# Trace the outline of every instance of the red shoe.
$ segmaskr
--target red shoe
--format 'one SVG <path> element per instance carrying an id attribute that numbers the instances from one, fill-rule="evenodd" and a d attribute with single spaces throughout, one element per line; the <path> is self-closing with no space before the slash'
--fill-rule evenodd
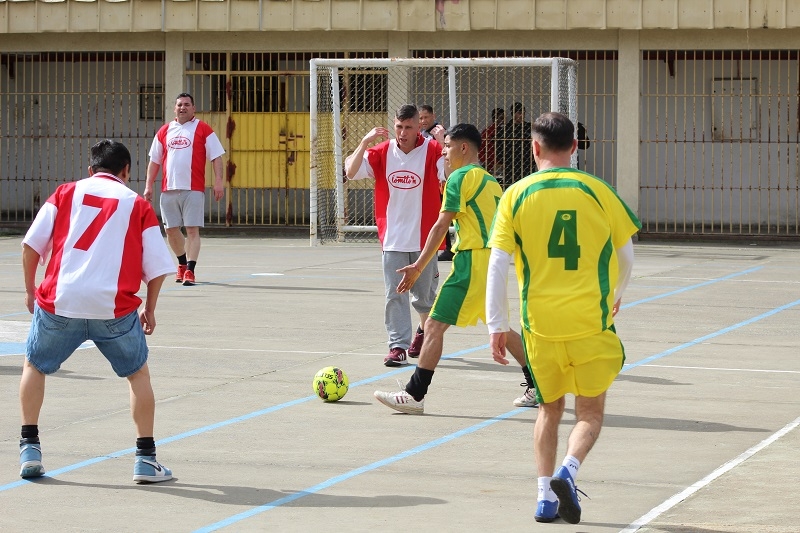
<path id="1" fill-rule="evenodd" d="M 420 354 L 424 339 L 424 332 L 416 332 L 407 353 L 408 357 L 413 358 L 418 358 Z"/>
<path id="2" fill-rule="evenodd" d="M 187 265 L 180 265 L 179 263 L 178 267 L 175 281 L 178 283 L 182 283 L 184 279 L 184 275 L 187 270 Z"/>
<path id="3" fill-rule="evenodd" d="M 190 270 L 187 269 L 184 274 L 183 279 L 183 285 L 186 286 L 191 286 L 195 285 L 195 279 L 194 272 Z"/>
<path id="4" fill-rule="evenodd" d="M 406 351 L 398 347 L 396 347 L 391 349 L 388 355 L 384 358 L 384 362 L 385 366 L 394 367 L 408 364 L 407 356 L 406 355 Z"/>

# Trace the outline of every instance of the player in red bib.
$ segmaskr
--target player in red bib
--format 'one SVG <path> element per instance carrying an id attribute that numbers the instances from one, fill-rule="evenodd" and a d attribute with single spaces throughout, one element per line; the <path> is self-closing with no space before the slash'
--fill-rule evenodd
<path id="1" fill-rule="evenodd" d="M 210 126 L 195 117 L 196 108 L 192 96 L 187 93 L 182 93 L 177 97 L 175 109 L 176 119 L 161 127 L 157 133 L 151 147 L 145 190 L 143 194 L 146 200 L 152 201 L 154 182 L 158 173 L 162 171 L 162 190 L 160 198 L 161 213 L 170 246 L 179 262 L 176 281 L 186 286 L 195 285 L 195 268 L 201 245 L 199 229 L 204 226 L 205 172 L 207 161 L 211 161 L 215 177 L 213 192 L 216 201 L 221 200 L 224 194 L 222 174 L 222 156 L 225 150 Z M 181 226 L 186 229 L 186 239 L 181 232 Z"/>
<path id="2" fill-rule="evenodd" d="M 137 434 L 134 479 L 137 483 L 166 481 L 172 477 L 171 471 L 156 461 L 153 433 L 155 402 L 147 363 L 148 349 L 144 336 L 151 334 L 156 326 L 155 309 L 159 292 L 166 276 L 175 270 L 152 206 L 128 187 L 131 157 L 127 148 L 119 142 L 104 140 L 91 147 L 90 177 L 59 186 L 39 211 L 24 239 L 22 259 L 26 292 L 25 304 L 33 315 L 20 386 L 22 428 L 20 446 L 20 477 L 33 478 L 44 474 L 38 430 L 38 421 L 44 398 L 45 376 L 55 372 L 84 341 L 91 340 L 111 364 L 117 376 L 128 378 L 131 394 L 131 409 Z M 45 275 L 38 289 L 35 284 L 37 266 L 45 262 L 50 252 Z M 138 311 L 142 301 L 137 295 L 143 280 L 148 287 L 144 309 Z"/>
<path id="3" fill-rule="evenodd" d="M 389 137 L 388 128 L 374 127 L 362 140 L 358 147 L 345 161 L 347 177 L 352 180 L 368 178 L 375 178 L 374 206 L 376 222 L 383 253 L 382 263 L 386 294 L 385 321 L 390 352 L 384 359 L 385 366 L 400 366 L 408 363 L 407 356 L 418 356 L 420 352 L 406 353 L 412 345 L 412 327 L 408 293 L 398 293 L 396 289 L 402 277 L 396 270 L 415 262 L 418 258 L 431 228 L 438 218 L 441 205 L 440 184 L 445 181 L 441 143 L 445 128 L 436 125 L 431 132 L 439 141 L 420 135 L 419 113 L 415 105 L 405 104 L 397 110 L 394 122 L 395 137 L 368 148 L 376 140 Z M 411 291 L 411 304 L 419 315 L 420 325 L 424 325 L 435 298 L 438 281 L 438 267 L 434 261 L 423 269 L 419 279 Z M 423 333 L 419 328 L 413 345 L 421 346 Z"/>

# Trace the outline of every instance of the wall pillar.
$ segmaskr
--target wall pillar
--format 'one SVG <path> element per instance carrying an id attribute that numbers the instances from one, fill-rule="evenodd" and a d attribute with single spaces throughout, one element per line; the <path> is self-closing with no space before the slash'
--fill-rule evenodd
<path id="1" fill-rule="evenodd" d="M 174 119 L 174 111 L 176 98 L 178 94 L 186 91 L 185 59 L 184 38 L 183 33 L 177 32 L 167 32 L 165 35 L 165 80 L 164 87 L 165 95 L 164 100 L 165 112 L 164 116 L 166 122 Z"/>
<path id="2" fill-rule="evenodd" d="M 617 142 L 616 149 L 617 171 L 616 187 L 620 196 L 635 214 L 639 215 L 640 179 L 640 128 L 641 84 L 640 79 L 641 55 L 638 31 L 620 30 L 619 35 L 617 117 Z"/>
<path id="3" fill-rule="evenodd" d="M 409 68 L 390 68 L 388 76 L 388 99 L 387 106 L 389 131 L 393 131 L 395 113 L 400 106 L 410 102 L 410 89 Z M 389 32 L 388 49 L 388 54 L 389 58 L 409 58 L 409 37 L 407 32 Z"/>

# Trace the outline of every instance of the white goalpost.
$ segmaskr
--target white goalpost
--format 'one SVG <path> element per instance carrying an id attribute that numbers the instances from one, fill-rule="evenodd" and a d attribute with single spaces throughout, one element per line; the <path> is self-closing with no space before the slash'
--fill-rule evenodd
<path id="1" fill-rule="evenodd" d="M 556 111 L 566 114 L 577 126 L 577 81 L 575 60 L 561 58 L 451 58 L 431 59 L 396 58 L 392 59 L 311 59 L 310 66 L 311 167 L 310 172 L 310 237 L 312 245 L 334 242 L 372 242 L 377 239 L 373 203 L 373 180 L 345 181 L 343 159 L 355 150 L 364 135 L 377 126 L 386 126 L 393 132 L 394 112 L 403 104 L 432 105 L 439 122 L 446 126 L 462 122 L 473 123 L 481 130 L 490 124 L 493 110 L 504 109 L 506 122 L 512 121 L 514 107 L 522 104 L 526 112 L 524 122 L 530 122 L 543 112 Z M 525 142 L 525 138 L 512 138 L 508 132 L 496 141 L 497 145 Z M 499 130 L 511 131 L 511 127 Z"/>

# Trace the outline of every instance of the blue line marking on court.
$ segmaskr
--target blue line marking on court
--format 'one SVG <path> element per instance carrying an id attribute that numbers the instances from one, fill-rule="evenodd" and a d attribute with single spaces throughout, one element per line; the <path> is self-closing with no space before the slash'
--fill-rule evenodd
<path id="1" fill-rule="evenodd" d="M 763 266 L 757 266 L 743 271 L 734 273 L 718 278 L 716 278 L 703 282 L 661 294 L 635 301 L 629 304 L 624 304 L 620 306 L 620 309 L 626 309 L 635 305 L 646 303 L 663 298 L 712 284 L 757 271 L 763 268 Z"/>
<path id="2" fill-rule="evenodd" d="M 479 430 L 528 410 L 528 408 L 519 408 L 500 415 L 407 450 L 395 455 L 352 470 L 343 474 L 331 478 L 318 484 L 303 490 L 232 516 L 216 523 L 196 530 L 196 533 L 205 533 L 218 530 L 245 519 L 326 489 L 337 484 L 362 474 L 388 465 L 436 447 Z"/>
<path id="3" fill-rule="evenodd" d="M 27 311 L 22 312 L 10 313 L 8 314 L 0 315 L 0 319 L 8 317 L 23 315 L 29 315 L 31 314 Z"/>
<path id="4" fill-rule="evenodd" d="M 195 530 L 195 533 L 206 533 L 219 530 L 251 517 L 324 490 L 332 486 L 376 469 L 434 448 L 458 438 L 478 431 L 495 423 L 509 418 L 528 410 L 528 408 L 518 408 L 453 433 L 428 442 L 395 455 L 352 470 L 295 493 L 232 516 L 205 527 Z M 624 366 L 620 373 L 626 372 L 638 366 L 663 357 L 705 341 L 767 318 L 787 309 L 800 305 L 800 299 L 784 305 L 752 318 L 738 323 L 652 356 L 633 364 Z M 363 380 L 358 383 L 369 383 L 379 377 Z M 645 299 L 631 304 L 642 303 L 652 299 Z M 456 353 L 448 357 L 456 357 Z"/>
<path id="5" fill-rule="evenodd" d="M 254 418 L 286 408 L 316 399 L 315 395 L 305 397 L 286 402 L 261 410 L 185 432 L 177 435 L 158 440 L 157 444 L 165 444 L 201 434 L 209 431 Z M 799 300 L 735 325 L 705 336 L 675 348 L 650 357 L 642 361 L 623 368 L 621 373 L 648 361 L 668 355 L 682 349 L 746 325 L 752 323 L 799 304 Z M 134 453 L 136 448 L 130 448 L 115 452 L 48 472 L 45 476 L 52 477 L 113 458 L 117 458 Z M 756 267 L 728 275 L 664 294 L 635 301 L 622 307 L 630 307 L 655 300 L 659 298 L 704 286 L 758 270 L 763 267 Z M 526 410 L 528 408 L 521 408 L 470 427 L 422 446 L 428 446 L 429 449 L 459 436 L 461 436 L 461 432 L 471 433 L 488 425 Z M 414 367 L 401 368 L 352 383 L 351 388 L 363 385 L 401 373 L 409 371 Z M 442 357 L 442 359 L 450 359 L 488 348 L 488 344 L 482 345 L 452 353 Z M 0 485 L 1 492 L 32 483 L 27 480 L 21 480 L 4 485 Z M 279 505 L 313 493 L 306 491 L 297 492 L 294 498 Z M 269 507 L 260 512 L 279 506 L 272 502 Z M 340 481 L 349 478 L 342 478 L 343 474 Z M 435 442 L 440 444 L 430 445 Z"/>
<path id="6" fill-rule="evenodd" d="M 25 354 L 26 346 L 26 342 L 22 342 L 18 343 L 14 342 L 8 343 L 0 343 L 0 357 L 15 356 L 21 356 Z M 80 345 L 77 349 L 86 349 L 94 346 L 94 343 L 90 341 L 86 341 Z"/>
<path id="7" fill-rule="evenodd" d="M 793 307 L 800 305 L 800 299 L 790 303 L 771 310 L 762 314 L 698 338 L 691 341 L 669 349 L 636 362 L 629 365 L 624 365 L 623 371 L 643 365 L 676 352 L 703 342 L 756 322 Z"/>

